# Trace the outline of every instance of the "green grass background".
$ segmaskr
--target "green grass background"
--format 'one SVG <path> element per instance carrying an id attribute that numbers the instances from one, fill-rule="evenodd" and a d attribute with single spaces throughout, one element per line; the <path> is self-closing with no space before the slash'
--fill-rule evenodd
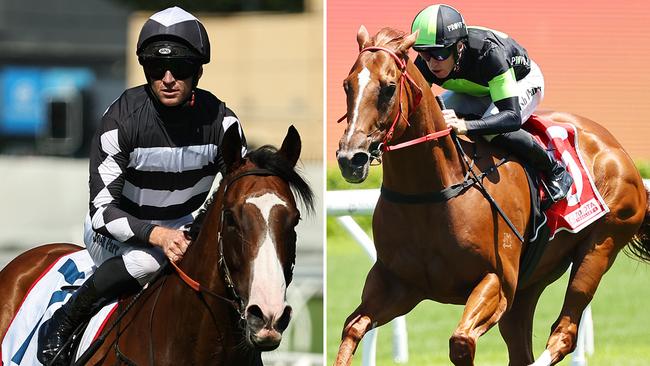
<path id="1" fill-rule="evenodd" d="M 650 265 L 639 262 L 620 253 L 614 265 L 603 279 L 592 303 L 595 341 L 595 353 L 587 357 L 589 366 L 641 366 L 650 365 Z M 358 245 L 347 235 L 334 218 L 327 218 L 327 364 L 332 365 L 337 352 L 343 322 L 359 303 L 364 280 L 372 262 Z M 406 316 L 409 348 L 409 365 L 449 365 L 448 352 L 448 340 L 460 319 L 462 312 L 462 306 L 439 304 L 429 300 L 420 304 Z M 533 335 L 535 355 L 539 356 L 544 349 L 551 325 L 556 319 L 561 306 L 568 279 L 567 274 L 546 289 L 536 310 Z M 477 341 L 476 365 L 507 365 L 507 350 L 496 326 Z M 361 186 L 343 183 L 335 168 L 329 168 L 327 178 L 327 190 L 356 188 L 378 188 L 380 180 L 380 168 L 372 168 L 370 179 Z M 377 365 L 394 365 L 392 358 L 392 330 L 390 324 L 379 328 L 377 351 Z M 650 164 L 638 163 L 644 177 L 650 176 Z M 359 223 L 369 229 L 370 217 L 357 217 Z M 360 365 L 362 350 L 359 346 L 353 365 Z M 559 365 L 571 365 L 569 356 Z"/>

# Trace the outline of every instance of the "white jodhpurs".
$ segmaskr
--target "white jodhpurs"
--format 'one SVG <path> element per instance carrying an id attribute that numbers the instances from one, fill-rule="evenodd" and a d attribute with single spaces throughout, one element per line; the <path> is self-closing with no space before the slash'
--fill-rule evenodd
<path id="1" fill-rule="evenodd" d="M 517 82 L 521 120 L 521 125 L 532 115 L 543 99 L 545 86 L 544 85 L 544 77 L 538 65 L 531 60 L 531 69 L 528 75 Z M 445 103 L 446 108 L 455 110 L 457 114 L 482 116 L 484 117 L 498 113 L 499 111 L 492 101 L 489 95 L 480 97 L 470 95 L 451 91 L 445 91 L 441 96 Z M 496 135 L 483 135 L 489 141 Z"/>
<path id="2" fill-rule="evenodd" d="M 96 266 L 99 266 L 108 259 L 119 255 L 123 257 L 126 269 L 131 276 L 137 280 L 142 285 L 146 284 L 151 278 L 161 267 L 167 259 L 161 248 L 148 245 L 138 245 L 123 243 L 100 234 L 94 231 L 89 217 L 87 214 L 84 224 L 84 241 L 87 249 Z M 174 229 L 180 229 L 193 221 L 193 217 L 189 215 L 180 219 L 165 221 L 150 221 L 154 224 Z"/>

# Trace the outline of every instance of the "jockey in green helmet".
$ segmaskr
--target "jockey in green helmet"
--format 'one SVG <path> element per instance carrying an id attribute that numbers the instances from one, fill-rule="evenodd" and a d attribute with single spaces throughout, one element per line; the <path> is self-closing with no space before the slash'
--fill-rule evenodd
<path id="1" fill-rule="evenodd" d="M 419 32 L 413 48 L 419 53 L 414 63 L 430 84 L 436 84 L 447 90 L 442 96 L 447 109 L 442 112 L 448 125 L 458 134 L 482 135 L 485 139 L 505 148 L 546 177 L 545 184 L 551 200 L 556 202 L 566 197 L 574 181 L 564 165 L 546 152 L 521 125 L 528 119 L 542 100 L 544 92 L 544 79 L 540 68 L 530 59 L 526 50 L 506 34 L 493 30 L 480 27 L 468 27 L 462 15 L 453 7 L 442 4 L 429 6 L 418 13 L 412 24 L 412 32 Z M 472 116 L 472 119 L 460 119 L 457 115 Z"/>

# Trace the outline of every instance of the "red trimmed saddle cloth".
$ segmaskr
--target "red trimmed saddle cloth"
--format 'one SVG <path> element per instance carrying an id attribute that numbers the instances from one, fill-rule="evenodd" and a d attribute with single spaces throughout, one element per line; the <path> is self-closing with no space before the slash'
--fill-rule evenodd
<path id="1" fill-rule="evenodd" d="M 566 123 L 556 123 L 550 120 L 542 118 L 533 114 L 523 125 L 524 129 L 533 135 L 544 148 L 554 154 L 556 158 L 562 160 L 573 178 L 574 182 L 567 198 L 553 204 L 545 211 L 547 218 L 547 225 L 550 231 L 550 241 L 558 231 L 565 230 L 575 234 L 609 212 L 609 209 L 598 191 L 590 174 L 577 148 L 579 141 L 577 131 L 574 125 Z M 540 194 L 543 198 L 545 194 L 540 184 Z"/>

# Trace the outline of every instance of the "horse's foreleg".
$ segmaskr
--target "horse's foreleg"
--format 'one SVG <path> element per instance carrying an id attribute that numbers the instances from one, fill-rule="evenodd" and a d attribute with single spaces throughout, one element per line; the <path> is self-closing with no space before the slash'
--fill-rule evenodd
<path id="1" fill-rule="evenodd" d="M 373 328 L 385 324 L 396 317 L 404 314 L 411 310 L 422 298 L 410 292 L 402 282 L 378 262 L 374 264 L 367 276 L 362 295 L 362 302 L 346 321 L 342 336 L 342 340 L 334 366 L 347 366 L 351 364 L 352 357 L 359 343 L 365 334 Z"/>
<path id="2" fill-rule="evenodd" d="M 367 332 L 372 328 L 371 319 L 367 316 L 356 315 L 354 318 L 348 321 L 343 331 L 342 339 L 335 364 L 337 366 L 347 366 L 351 364 L 352 357 L 359 343 L 365 334 Z"/>
<path id="3" fill-rule="evenodd" d="M 578 330 L 578 326 L 584 309 L 590 303 L 604 273 L 609 269 L 615 258 L 617 252 L 620 248 L 610 236 L 592 247 L 574 261 L 569 282 L 562 309 L 558 318 L 551 328 L 551 333 L 545 351 L 533 365 L 538 366 L 546 366 L 553 365 L 559 362 L 575 349 Z"/>
<path id="4" fill-rule="evenodd" d="M 472 366 L 476 347 L 476 340 L 498 322 L 507 307 L 508 301 L 502 287 L 501 281 L 497 275 L 493 273 L 488 273 L 474 289 L 468 298 L 462 318 L 454 333 L 450 339 L 450 359 L 456 366 L 463 365 Z"/>
<path id="5" fill-rule="evenodd" d="M 546 285 L 544 282 L 538 282 L 525 289 L 516 292 L 512 306 L 503 316 L 499 322 L 499 330 L 508 348 L 509 362 L 509 366 L 523 366 L 528 365 L 534 361 L 532 342 L 533 319 L 535 310 L 538 300 Z"/>

